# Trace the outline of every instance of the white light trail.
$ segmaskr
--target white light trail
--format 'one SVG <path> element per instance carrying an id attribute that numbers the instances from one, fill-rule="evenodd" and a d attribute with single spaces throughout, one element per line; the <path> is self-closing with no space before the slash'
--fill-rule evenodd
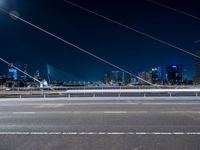
<path id="1" fill-rule="evenodd" d="M 161 3 L 151 0 L 146 0 L 146 1 L 151 3 L 162 7 L 168 9 L 179 13 L 193 18 L 200 21 L 200 17 L 195 16 L 185 12 L 171 7 Z"/>
<path id="2" fill-rule="evenodd" d="M 159 39 L 155 37 L 140 31 L 122 23 L 118 21 L 116 21 L 112 19 L 107 17 L 95 12 L 90 10 L 86 8 L 71 2 L 67 0 L 64 0 L 64 2 L 65 2 L 76 7 L 88 12 L 93 14 L 108 21 L 123 27 L 130 30 L 135 32 L 148 38 L 163 44 L 170 47 L 178 50 L 185 53 L 200 59 L 200 56 L 199 56 L 188 51 L 175 45 L 169 43 Z"/>
<path id="3" fill-rule="evenodd" d="M 200 92 L 200 89 L 198 88 L 196 89 L 102 89 L 86 90 L 67 90 L 66 93 L 74 94 L 77 93 L 75 94 L 81 93 L 79 94 L 84 93 L 167 93 L 176 92 L 174 93 L 179 92 L 198 92 L 196 93 Z"/>
<path id="4" fill-rule="evenodd" d="M 93 135 L 110 135 L 114 136 L 121 135 L 139 135 L 137 136 L 153 135 L 157 136 L 160 135 L 167 136 L 172 135 L 170 136 L 174 135 L 173 136 L 177 135 L 181 136 L 180 135 L 184 136 L 182 135 L 198 135 L 199 137 L 200 133 L 200 132 L 0 132 L 0 135 L 77 135 L 75 136 L 80 135 L 88 135 L 86 136 Z"/>
<path id="5" fill-rule="evenodd" d="M 46 30 L 42 28 L 37 26 L 30 22 L 12 13 L 10 13 L 5 10 L 1 8 L 0 9 L 1 11 L 7 14 L 8 14 L 13 17 L 28 25 L 30 25 L 30 26 L 35 28 L 45 33 L 66 44 L 70 45 L 70 46 L 75 48 L 82 52 L 86 53 L 86 54 L 95 58 L 115 68 L 132 76 L 133 76 L 138 79 L 150 85 L 157 86 L 157 87 L 160 85 L 155 85 L 150 82 L 143 79 L 124 69 L 104 59 L 84 49 L 64 39 Z"/>

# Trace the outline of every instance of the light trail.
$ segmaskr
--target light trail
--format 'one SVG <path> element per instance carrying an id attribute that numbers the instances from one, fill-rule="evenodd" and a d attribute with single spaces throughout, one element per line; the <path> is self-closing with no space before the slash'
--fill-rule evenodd
<path id="1" fill-rule="evenodd" d="M 93 14 L 108 21 L 123 27 L 130 30 L 135 32 L 148 38 L 163 44 L 170 47 L 178 50 L 185 53 L 200 59 L 200 56 L 199 56 L 188 51 L 175 45 L 169 43 L 165 41 L 159 39 L 155 37 L 145 33 L 134 28 L 124 24 L 118 21 L 112 19 L 100 14 L 86 8 L 71 2 L 67 0 L 65 0 L 63 1 L 71 5 L 81 9 L 85 11 Z"/>
<path id="2" fill-rule="evenodd" d="M 177 13 L 182 14 L 193 18 L 199 21 L 200 21 L 200 17 L 195 16 L 180 10 L 174 8 L 161 3 L 151 0 L 146 0 L 146 1 L 161 7 L 171 10 L 175 12 L 179 12 Z"/>
<path id="3" fill-rule="evenodd" d="M 87 136 L 92 135 L 110 135 L 114 136 L 119 135 L 138 135 L 143 136 L 154 135 L 158 136 L 157 135 L 169 136 L 170 134 L 170 136 L 183 135 L 181 136 L 188 135 L 198 135 L 199 137 L 200 133 L 200 132 L 110 132 L 112 131 L 108 132 L 53 132 L 49 131 L 51 132 L 0 132 L 0 135 L 89 135 Z"/>

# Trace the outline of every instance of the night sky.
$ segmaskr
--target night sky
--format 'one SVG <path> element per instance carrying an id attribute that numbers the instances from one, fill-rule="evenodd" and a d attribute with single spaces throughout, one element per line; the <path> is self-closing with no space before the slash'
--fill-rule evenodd
<path id="1" fill-rule="evenodd" d="M 84 11 L 66 3 L 62 0 L 0 0 L 0 6 L 8 11 L 17 11 L 22 18 L 59 36 L 70 42 L 79 46 L 133 73 L 137 74 L 137 72 L 146 71 L 155 66 L 165 66 L 168 64 L 182 64 L 184 67 L 184 76 L 192 78 L 194 74 L 194 65 L 195 59 L 194 57 L 167 46 L 143 36 Z M 76 49 L 49 36 L 17 20 L 12 19 L 10 16 L 0 12 L 0 27 L 1 57 L 11 62 L 19 61 L 28 64 L 28 73 L 33 74 L 37 68 L 42 72 L 45 72 L 46 64 L 49 64 L 65 72 L 73 75 L 83 80 L 93 80 L 100 79 L 106 71 L 115 69 L 81 52 Z M 141 31 L 191 52 L 200 49 L 200 43 L 195 43 L 196 40 L 200 40 L 200 20 L 195 19 L 158 6 L 144 0 L 77 0 L 70 1 L 92 10 Z M 200 3 L 196 0 L 165 0 L 167 1 L 155 0 L 171 7 L 184 11 L 195 16 L 200 17 Z M 6 65 L 0 62 L 0 74 L 6 73 Z"/>

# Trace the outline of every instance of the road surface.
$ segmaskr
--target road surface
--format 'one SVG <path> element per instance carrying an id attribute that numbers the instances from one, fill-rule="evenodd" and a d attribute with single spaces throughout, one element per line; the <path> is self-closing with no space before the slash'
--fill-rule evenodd
<path id="1" fill-rule="evenodd" d="M 166 100 L 140 100 L 122 100 L 118 101 L 110 100 L 96 100 L 90 101 L 84 100 L 80 101 L 60 100 L 54 100 L 48 101 L 40 100 L 34 101 L 33 99 L 30 101 L 26 100 L 0 101 L 0 149 L 3 150 L 200 150 L 200 100 L 190 100 L 189 98 L 184 100 L 176 99 Z"/>

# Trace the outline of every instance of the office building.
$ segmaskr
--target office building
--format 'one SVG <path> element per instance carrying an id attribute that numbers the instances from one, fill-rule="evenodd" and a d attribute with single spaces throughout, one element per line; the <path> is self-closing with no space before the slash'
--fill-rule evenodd
<path id="1" fill-rule="evenodd" d="M 159 67 L 152 68 L 152 72 L 151 70 L 152 76 L 152 83 L 155 84 L 160 84 L 164 82 L 164 68 L 159 66 Z"/>
<path id="2" fill-rule="evenodd" d="M 182 65 L 177 65 L 173 64 L 171 65 L 167 65 L 167 81 L 172 84 L 181 84 L 183 79 L 183 69 Z"/>
<path id="3" fill-rule="evenodd" d="M 8 72 L 8 73 L 12 80 L 16 80 L 14 81 L 18 80 L 18 72 L 15 68 L 11 67 L 9 67 Z"/>
<path id="4" fill-rule="evenodd" d="M 103 81 L 106 85 L 107 84 L 110 82 L 110 74 L 111 73 L 107 72 L 104 74 Z"/>
<path id="5" fill-rule="evenodd" d="M 143 80 L 140 80 L 139 79 L 139 84 L 145 84 L 143 85 L 149 84 L 145 82 L 146 81 L 148 81 L 146 82 L 152 83 L 152 76 L 151 72 L 149 72 L 143 71 L 145 72 L 138 73 L 138 76 L 142 79 L 143 79 Z M 145 80 L 145 81 L 142 81 L 144 80 Z"/>
<path id="6" fill-rule="evenodd" d="M 122 82 L 122 73 L 119 71 L 112 71 L 112 78 L 111 76 L 112 81 L 117 82 Z"/>

